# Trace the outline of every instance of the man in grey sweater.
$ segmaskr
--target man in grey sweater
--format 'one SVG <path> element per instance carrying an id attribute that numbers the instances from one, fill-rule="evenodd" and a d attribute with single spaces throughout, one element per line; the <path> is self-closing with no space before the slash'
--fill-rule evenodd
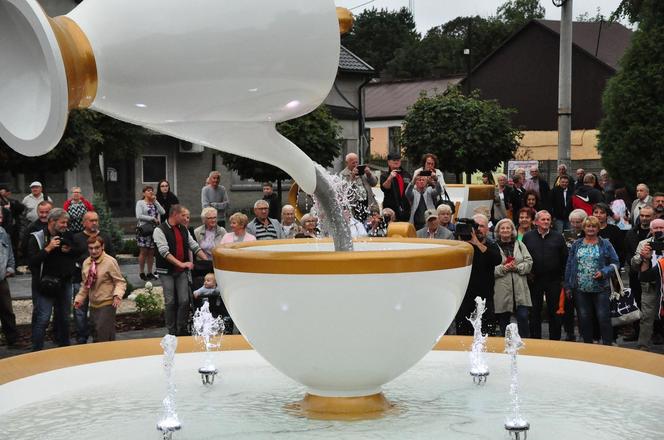
<path id="1" fill-rule="evenodd" d="M 229 200 L 227 192 L 223 185 L 220 185 L 220 173 L 217 171 L 212 171 L 209 175 L 206 186 L 203 187 L 201 191 L 201 201 L 202 209 L 208 207 L 214 207 L 217 211 L 217 222 L 218 226 L 225 227 L 226 210 L 229 208 Z"/>

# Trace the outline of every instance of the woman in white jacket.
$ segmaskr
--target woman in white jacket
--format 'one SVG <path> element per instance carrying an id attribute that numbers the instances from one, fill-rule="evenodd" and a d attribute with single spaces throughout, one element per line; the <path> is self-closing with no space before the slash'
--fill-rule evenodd
<path id="1" fill-rule="evenodd" d="M 531 297 L 527 281 L 527 276 L 532 268 L 533 260 L 526 246 L 520 241 L 516 239 L 516 229 L 511 219 L 502 219 L 497 224 L 495 228 L 496 241 L 501 251 L 502 262 L 494 268 L 495 283 L 494 290 L 494 308 L 503 336 L 507 326 L 510 322 L 512 314 L 516 316 L 520 337 L 529 337 L 529 324 L 528 317 L 532 304 Z"/>

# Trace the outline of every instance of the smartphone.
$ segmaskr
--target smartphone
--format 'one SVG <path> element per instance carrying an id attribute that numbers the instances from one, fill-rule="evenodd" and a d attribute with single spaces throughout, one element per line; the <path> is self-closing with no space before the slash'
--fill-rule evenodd
<path id="1" fill-rule="evenodd" d="M 505 261 L 505 265 L 513 263 L 515 259 L 513 256 L 507 256 Z"/>
<path id="2" fill-rule="evenodd" d="M 365 169 L 367 165 L 366 164 L 362 164 L 357 166 L 358 174 L 360 174 L 360 175 L 365 173 Z"/>

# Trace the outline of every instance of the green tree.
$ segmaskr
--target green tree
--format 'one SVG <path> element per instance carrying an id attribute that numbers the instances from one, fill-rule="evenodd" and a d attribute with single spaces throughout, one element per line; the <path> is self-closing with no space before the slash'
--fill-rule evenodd
<path id="1" fill-rule="evenodd" d="M 307 154 L 311 159 L 325 167 L 331 166 L 334 159 L 340 154 L 341 140 L 340 136 L 341 128 L 339 124 L 330 113 L 325 105 L 321 105 L 316 110 L 302 117 L 277 124 L 277 130 Z M 291 177 L 282 170 L 266 163 L 227 153 L 220 153 L 226 167 L 235 171 L 244 179 L 253 179 L 257 181 L 276 181 L 278 193 L 281 202 L 281 181 Z"/>
<path id="2" fill-rule="evenodd" d="M 99 230 L 109 234 L 116 252 L 121 253 L 124 246 L 123 239 L 123 234 L 121 229 L 117 222 L 113 220 L 112 213 L 107 203 L 104 195 L 99 193 L 95 193 L 92 199 L 92 203 L 99 217 Z"/>
<path id="3" fill-rule="evenodd" d="M 664 2 L 656 0 L 643 0 L 639 5 L 638 14 L 627 8 L 625 14 L 634 14 L 629 17 L 639 22 L 639 27 L 633 35 L 631 43 L 620 62 L 621 68 L 616 75 L 609 80 L 603 96 L 603 117 L 599 128 L 600 132 L 598 149 L 602 157 L 602 162 L 611 175 L 632 187 L 639 182 L 646 182 L 653 187 L 664 191 L 664 175 L 661 170 L 664 159 L 664 70 L 664 48 L 661 37 L 664 33 Z"/>
<path id="4" fill-rule="evenodd" d="M 104 181 L 99 165 L 99 158 L 103 154 L 106 159 L 127 158 L 134 157 L 147 141 L 147 132 L 144 128 L 130 124 L 121 121 L 91 110 L 75 110 L 70 113 L 66 129 L 61 140 L 55 148 L 45 155 L 36 157 L 27 157 L 16 152 L 0 140 L 0 169 L 10 171 L 14 173 L 24 173 L 37 174 L 41 180 L 47 179 L 49 174 L 57 173 L 75 168 L 86 154 L 89 159 L 89 170 L 91 174 L 94 192 L 105 194 Z"/>
<path id="5" fill-rule="evenodd" d="M 494 17 L 484 17 L 476 16 L 458 17 L 442 25 L 430 29 L 421 40 L 416 39 L 396 50 L 394 57 L 388 62 L 384 74 L 389 77 L 402 78 L 433 78 L 467 72 L 469 60 L 472 68 L 501 45 L 511 34 L 530 20 L 544 17 L 544 11 L 538 0 L 510 0 L 499 7 Z M 471 49 L 470 59 L 464 53 L 464 49 Z"/>
<path id="6" fill-rule="evenodd" d="M 99 166 L 99 160 L 102 154 L 105 160 L 125 159 L 135 157 L 148 142 L 148 131 L 142 127 L 124 122 L 119 120 L 91 110 L 77 110 L 70 113 L 67 127 L 63 138 L 58 147 L 63 146 L 76 149 L 79 153 L 84 152 L 89 158 L 89 168 L 95 193 L 105 194 L 104 178 Z"/>
<path id="7" fill-rule="evenodd" d="M 422 94 L 405 117 L 402 139 L 402 145 L 408 158 L 414 163 L 418 163 L 424 153 L 434 153 L 439 157 L 441 169 L 455 173 L 459 177 L 462 172 L 469 173 L 494 170 L 503 161 L 512 157 L 519 144 L 521 133 L 511 126 L 510 116 L 514 111 L 510 109 L 504 109 L 494 100 L 481 100 L 477 91 L 468 96 L 461 93 L 457 87 L 447 93 L 430 96 Z"/>
<path id="8" fill-rule="evenodd" d="M 540 0 L 508 0 L 497 9 L 496 13 L 499 20 L 508 25 L 510 33 L 516 30 L 532 19 L 540 19 L 544 18 L 545 10 L 540 4 Z"/>
<path id="9" fill-rule="evenodd" d="M 0 170 L 5 171 L 9 171 L 14 174 L 25 173 L 38 176 L 39 180 L 45 180 L 49 174 L 57 173 L 75 168 L 80 161 L 81 156 L 79 151 L 75 146 L 69 145 L 64 145 L 61 143 L 48 153 L 44 155 L 35 157 L 28 157 L 16 152 L 0 139 Z"/>
<path id="10" fill-rule="evenodd" d="M 433 78 L 467 72 L 468 56 L 464 54 L 463 49 L 471 47 L 473 67 L 499 46 L 510 34 L 508 27 L 505 23 L 495 18 L 485 18 L 478 16 L 472 17 L 458 17 L 442 25 L 430 29 L 421 41 L 414 42 L 396 52 L 395 57 L 389 62 L 385 71 L 387 76 L 399 78 Z M 473 37 L 469 41 L 469 29 Z"/>
<path id="11" fill-rule="evenodd" d="M 407 46 L 418 41 L 421 36 L 417 33 L 413 16 L 405 7 L 397 11 L 379 10 L 373 8 L 362 11 L 356 18 L 353 29 L 350 33 L 342 37 L 342 44 L 373 67 L 377 72 L 381 72 L 393 57 L 397 49 Z"/>

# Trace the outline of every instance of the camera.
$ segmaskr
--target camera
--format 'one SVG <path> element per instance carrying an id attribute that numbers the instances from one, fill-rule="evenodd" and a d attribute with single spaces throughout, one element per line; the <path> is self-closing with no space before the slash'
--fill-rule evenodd
<path id="1" fill-rule="evenodd" d="M 654 233 L 652 238 L 649 244 L 654 253 L 661 256 L 664 252 L 664 232 L 658 231 Z"/>
<path id="2" fill-rule="evenodd" d="M 472 234 L 473 230 L 477 230 L 479 226 L 472 218 L 459 218 L 456 224 L 455 233 L 455 237 L 460 240 L 465 241 L 470 241 L 472 238 Z"/>
<path id="3" fill-rule="evenodd" d="M 363 164 L 364 165 L 359 165 L 357 166 L 358 174 L 361 175 L 365 173 L 365 168 L 368 166 Z"/>
<path id="4" fill-rule="evenodd" d="M 430 177 L 432 175 L 431 171 L 425 170 L 424 170 L 419 173 L 419 176 Z"/>

